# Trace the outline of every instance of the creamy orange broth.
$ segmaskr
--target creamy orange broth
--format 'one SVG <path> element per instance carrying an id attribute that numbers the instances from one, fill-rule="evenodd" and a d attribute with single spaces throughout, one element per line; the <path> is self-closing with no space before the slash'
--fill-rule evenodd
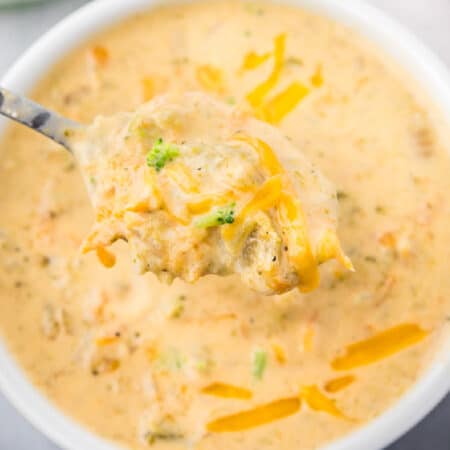
<path id="1" fill-rule="evenodd" d="M 171 286 L 160 285 L 153 275 L 138 276 L 132 270 L 125 243 L 113 245 L 119 263 L 112 269 L 103 268 L 93 255 L 80 256 L 78 250 L 94 219 L 82 181 L 70 155 L 23 128 L 11 127 L 1 145 L 0 188 L 0 328 L 9 347 L 35 385 L 63 411 L 104 437 L 129 448 L 183 449 L 191 445 L 198 449 L 313 449 L 371 420 L 398 399 L 416 380 L 449 324 L 450 307 L 449 250 L 449 150 L 429 109 L 417 99 L 420 87 L 406 81 L 354 34 L 329 20 L 286 6 L 220 1 L 162 8 L 132 18 L 106 31 L 68 56 L 49 73 L 34 92 L 35 99 L 77 120 L 88 122 L 95 116 L 134 108 L 154 95 L 165 92 L 205 89 L 226 101 L 246 104 L 256 115 L 276 124 L 339 188 L 341 238 L 357 270 L 353 275 L 330 265 L 323 268 L 321 289 L 306 295 L 294 292 L 271 298 L 255 294 L 234 278 L 204 277 L 191 286 L 176 280 Z M 286 56 L 276 64 L 275 38 L 286 34 Z"/>

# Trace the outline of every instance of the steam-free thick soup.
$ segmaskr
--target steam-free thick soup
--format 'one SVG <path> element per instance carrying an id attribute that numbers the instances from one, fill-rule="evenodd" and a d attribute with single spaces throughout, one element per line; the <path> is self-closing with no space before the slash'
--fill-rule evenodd
<path id="1" fill-rule="evenodd" d="M 314 449 L 366 423 L 387 409 L 413 384 L 448 331 L 450 310 L 449 193 L 450 188 L 448 147 L 439 117 L 421 98 L 421 87 L 409 81 L 355 34 L 326 19 L 291 7 L 254 2 L 214 1 L 162 7 L 126 20 L 79 48 L 54 67 L 33 93 L 38 101 L 74 119 L 88 124 L 96 115 L 132 110 L 159 94 L 202 90 L 220 100 L 243 107 L 277 127 L 338 187 L 341 242 L 356 268 L 353 274 L 331 261 L 321 266 L 321 287 L 308 295 L 295 291 L 271 298 L 253 292 L 236 277 L 207 276 L 190 285 L 176 279 L 172 285 L 161 284 L 153 274 L 136 275 L 125 242 L 116 242 L 111 248 L 118 258 L 115 268 L 104 268 L 93 253 L 82 255 L 79 250 L 95 218 L 80 175 L 70 154 L 26 129 L 11 126 L 0 146 L 0 327 L 6 343 L 35 385 L 67 414 L 108 440 L 132 449 Z"/>

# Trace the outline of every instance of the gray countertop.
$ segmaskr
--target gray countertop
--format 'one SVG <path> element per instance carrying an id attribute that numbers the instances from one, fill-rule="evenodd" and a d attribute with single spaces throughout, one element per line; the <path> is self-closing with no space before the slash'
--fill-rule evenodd
<path id="1" fill-rule="evenodd" d="M 86 0 L 54 0 L 45 4 L 26 8 L 0 10 L 0 76 L 6 71 L 18 55 L 40 35 L 61 18 L 86 2 Z M 371 0 L 369 1 L 395 17 L 413 31 L 440 56 L 450 67 L 450 0 Z M 396 443 L 388 450 L 450 450 L 450 394 L 426 419 Z M 18 414 L 0 394 L 0 450 L 58 450 L 58 448 L 36 431 Z"/>

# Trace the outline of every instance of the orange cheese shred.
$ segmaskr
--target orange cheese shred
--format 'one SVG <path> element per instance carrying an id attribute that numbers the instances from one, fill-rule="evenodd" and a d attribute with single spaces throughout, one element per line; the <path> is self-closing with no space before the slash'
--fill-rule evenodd
<path id="1" fill-rule="evenodd" d="M 405 323 L 386 330 L 375 335 L 369 338 L 352 344 L 347 347 L 343 355 L 334 359 L 331 364 L 334 369 L 339 371 L 344 370 L 349 370 L 374 363 L 390 356 L 422 341 L 429 333 L 416 324 Z"/>
<path id="2" fill-rule="evenodd" d="M 262 54 L 259 54 L 255 52 L 250 52 L 245 55 L 245 56 L 241 66 L 241 71 L 248 70 L 252 70 L 258 67 L 268 60 L 271 55 L 271 52 L 267 52 Z"/>
<path id="3" fill-rule="evenodd" d="M 100 66 L 104 66 L 108 63 L 109 59 L 109 52 L 105 47 L 98 45 L 96 45 L 90 49 L 90 54 L 93 58 L 94 62 Z"/>
<path id="4" fill-rule="evenodd" d="M 207 424 L 207 430 L 211 432 L 221 433 L 226 432 L 237 432 L 246 430 L 260 426 L 279 420 L 297 413 L 300 409 L 301 405 L 301 400 L 297 397 L 291 397 L 277 400 L 254 408 L 249 410 L 226 416 L 217 419 Z"/>
<path id="5" fill-rule="evenodd" d="M 345 254 L 342 249 L 338 238 L 334 230 L 328 229 L 317 244 L 316 249 L 316 257 L 318 264 L 320 264 L 331 259 L 337 259 L 341 265 L 347 269 L 347 270 L 354 271 L 353 265 L 351 261 Z"/>
<path id="6" fill-rule="evenodd" d="M 220 382 L 216 382 L 204 387 L 201 391 L 204 394 L 219 397 L 225 398 L 244 399 L 251 399 L 253 395 L 251 391 L 247 389 L 232 385 Z"/>
<path id="7" fill-rule="evenodd" d="M 322 86 L 324 82 L 322 71 L 322 66 L 320 65 L 318 65 L 315 71 L 311 77 L 310 80 L 313 87 L 318 88 Z"/>
<path id="8" fill-rule="evenodd" d="M 230 241 L 236 237 L 237 232 L 247 216 L 257 211 L 264 211 L 276 206 L 278 203 L 282 190 L 282 181 L 281 176 L 277 175 L 267 179 L 263 184 L 262 184 L 253 197 L 243 208 L 238 214 L 233 224 L 231 224 L 226 227 L 222 227 L 222 237 L 226 240 Z"/>
<path id="9" fill-rule="evenodd" d="M 287 361 L 286 353 L 283 347 L 278 343 L 274 342 L 273 344 L 272 342 L 272 348 L 275 358 L 279 364 L 284 365 Z"/>
<path id="10" fill-rule="evenodd" d="M 104 336 L 96 339 L 95 344 L 96 342 L 96 346 L 101 347 L 108 346 L 113 344 L 117 342 L 120 339 L 116 336 Z"/>
<path id="11" fill-rule="evenodd" d="M 224 204 L 228 204 L 233 202 L 234 198 L 232 192 L 227 192 L 223 194 L 200 195 L 194 196 L 192 197 L 194 198 L 186 203 L 187 208 L 190 213 L 195 215 L 202 214 L 209 212 L 214 206 Z"/>
<path id="12" fill-rule="evenodd" d="M 273 124 L 277 124 L 299 104 L 310 92 L 309 88 L 297 81 L 293 82 L 286 88 L 274 97 L 265 103 L 262 108 L 262 115 L 265 120 Z"/>
<path id="13" fill-rule="evenodd" d="M 335 378 L 330 380 L 325 384 L 324 388 L 327 392 L 331 393 L 335 393 L 340 391 L 344 389 L 354 382 L 357 378 L 353 375 L 346 375 L 344 376 Z"/>
<path id="14" fill-rule="evenodd" d="M 149 101 L 155 96 L 155 87 L 153 79 L 149 77 L 146 77 L 142 79 L 141 83 L 142 91 L 142 95 L 144 102 Z"/>
<path id="15" fill-rule="evenodd" d="M 280 175 L 276 175 L 272 177 L 267 179 L 249 202 L 245 206 L 241 212 L 239 216 L 245 216 L 253 212 L 260 211 L 258 210 L 264 211 L 276 206 L 279 200 L 280 196 L 282 192 L 282 180 Z"/>
<path id="16" fill-rule="evenodd" d="M 107 250 L 103 247 L 97 247 L 96 250 L 97 257 L 104 267 L 108 268 L 112 268 L 115 264 L 116 262 L 116 258 L 114 254 Z"/>
<path id="17" fill-rule="evenodd" d="M 224 88 L 223 77 L 222 73 L 220 69 L 211 65 L 202 65 L 196 68 L 196 76 L 197 80 L 204 90 L 219 93 L 223 92 Z"/>
<path id="18" fill-rule="evenodd" d="M 260 139 L 240 133 L 233 136 L 233 140 L 247 143 L 257 151 L 260 161 L 261 166 L 265 168 L 271 175 L 275 175 L 284 173 L 285 171 L 274 151 L 269 145 Z"/>
<path id="19" fill-rule="evenodd" d="M 315 330 L 312 326 L 308 326 L 305 331 L 303 339 L 303 345 L 305 352 L 312 352 L 314 348 L 314 344 Z"/>
<path id="20" fill-rule="evenodd" d="M 339 418 L 347 418 L 343 412 L 337 407 L 334 400 L 328 397 L 320 391 L 320 389 L 315 385 L 301 387 L 300 391 L 300 395 L 302 399 L 306 402 L 310 409 L 320 412 L 324 412 Z"/>
<path id="21" fill-rule="evenodd" d="M 297 270 L 300 279 L 299 288 L 301 292 L 307 292 L 316 288 L 319 283 L 319 274 L 317 264 L 312 252 L 306 226 L 306 222 L 300 202 L 287 193 L 283 192 L 280 197 L 278 212 L 279 212 L 279 220 L 283 228 L 286 233 L 288 257 L 291 263 Z"/>
<path id="22" fill-rule="evenodd" d="M 196 193 L 200 190 L 198 181 L 195 178 L 190 170 L 182 163 L 172 162 L 170 165 L 166 166 L 164 172 L 163 176 L 170 179 L 176 184 L 184 191 L 190 193 Z"/>
<path id="23" fill-rule="evenodd" d="M 272 71 L 267 79 L 255 87 L 246 97 L 251 106 L 256 108 L 260 106 L 267 95 L 276 85 L 280 77 L 284 62 L 286 34 L 279 34 L 274 41 L 274 65 Z"/>

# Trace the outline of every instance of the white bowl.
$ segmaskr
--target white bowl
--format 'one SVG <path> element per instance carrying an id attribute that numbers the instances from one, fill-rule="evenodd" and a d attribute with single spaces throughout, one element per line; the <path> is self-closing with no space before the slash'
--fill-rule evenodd
<path id="1" fill-rule="evenodd" d="M 380 47 L 419 82 L 430 98 L 441 110 L 446 121 L 450 124 L 450 77 L 444 65 L 420 42 L 401 26 L 374 8 L 358 0 L 285 0 L 285 1 L 326 15 L 353 28 Z M 7 73 L 1 84 L 19 92 L 27 92 L 48 70 L 55 63 L 71 49 L 102 28 L 134 12 L 162 2 L 163 0 L 97 0 L 85 6 L 65 19 L 49 31 L 28 50 Z M 415 386 L 392 407 L 379 417 L 358 430 L 327 446 L 325 450 L 378 450 L 389 444 L 413 426 L 429 412 L 450 391 L 450 339 L 445 342 L 439 354 Z M 19 411 L 38 429 L 65 449 L 76 450 L 118 450 L 114 445 L 92 434 L 64 415 L 44 398 L 29 382 L 4 345 L 0 344 L 0 386 L 3 392 Z M 6 121 L 0 119 L 0 133 Z"/>

